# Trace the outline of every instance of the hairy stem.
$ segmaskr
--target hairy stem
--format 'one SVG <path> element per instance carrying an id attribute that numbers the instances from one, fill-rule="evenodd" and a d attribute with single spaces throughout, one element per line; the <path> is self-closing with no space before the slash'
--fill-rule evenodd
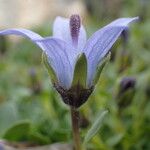
<path id="1" fill-rule="evenodd" d="M 81 150 L 80 134 L 79 131 L 79 111 L 75 108 L 71 107 L 71 112 L 72 126 L 73 134 L 74 146 L 74 150 Z"/>

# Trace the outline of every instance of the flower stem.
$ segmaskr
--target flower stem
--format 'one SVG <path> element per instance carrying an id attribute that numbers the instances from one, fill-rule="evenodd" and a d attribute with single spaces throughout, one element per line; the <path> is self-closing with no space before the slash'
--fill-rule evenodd
<path id="1" fill-rule="evenodd" d="M 79 111 L 75 108 L 71 107 L 71 112 L 72 126 L 73 135 L 74 145 L 74 150 L 81 150 L 80 133 L 79 135 Z"/>

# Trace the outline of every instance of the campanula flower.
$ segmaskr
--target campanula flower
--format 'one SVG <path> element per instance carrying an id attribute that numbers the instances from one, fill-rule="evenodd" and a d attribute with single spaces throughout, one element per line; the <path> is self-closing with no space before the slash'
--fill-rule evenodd
<path id="1" fill-rule="evenodd" d="M 87 100 L 98 80 L 101 70 L 105 63 L 105 59 L 111 48 L 122 32 L 128 28 L 128 24 L 138 19 L 137 17 L 133 18 L 121 18 L 116 20 L 105 26 L 101 29 L 97 31 L 87 40 L 86 33 L 84 28 L 78 15 L 71 15 L 70 19 L 59 17 L 55 19 L 53 27 L 53 36 L 44 38 L 39 35 L 38 34 L 26 29 L 8 29 L 0 31 L 0 35 L 6 35 L 11 34 L 20 35 L 28 38 L 34 43 L 40 47 L 43 51 L 43 59 L 48 70 L 53 84 L 62 97 L 64 102 L 67 104 L 77 108 L 83 104 Z"/>

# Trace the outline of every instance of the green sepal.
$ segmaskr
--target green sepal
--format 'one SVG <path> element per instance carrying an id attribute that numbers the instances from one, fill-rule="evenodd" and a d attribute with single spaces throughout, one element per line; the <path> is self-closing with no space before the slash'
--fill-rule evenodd
<path id="1" fill-rule="evenodd" d="M 101 62 L 98 66 L 96 70 L 96 73 L 94 79 L 94 83 L 93 81 L 94 85 L 96 85 L 100 77 L 102 71 L 105 66 L 110 59 L 111 53 L 110 53 L 105 57 L 103 58 Z"/>
<path id="2" fill-rule="evenodd" d="M 54 70 L 53 69 L 49 63 L 47 57 L 45 53 L 43 51 L 42 56 L 42 60 L 48 72 L 52 82 L 56 82 L 57 81 L 57 77 Z"/>
<path id="3" fill-rule="evenodd" d="M 78 85 L 82 86 L 82 87 L 86 88 L 87 73 L 87 59 L 84 53 L 83 53 L 79 55 L 77 59 L 77 61 L 75 67 L 74 74 L 73 78 L 72 87 Z"/>

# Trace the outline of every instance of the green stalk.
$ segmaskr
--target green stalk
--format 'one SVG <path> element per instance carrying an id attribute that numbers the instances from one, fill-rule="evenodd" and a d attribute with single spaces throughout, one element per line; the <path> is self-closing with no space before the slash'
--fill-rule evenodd
<path id="1" fill-rule="evenodd" d="M 70 110 L 71 108 L 71 112 L 72 126 L 73 138 L 74 146 L 74 150 L 81 150 L 81 143 L 80 139 L 79 126 L 79 111 L 75 108 L 71 107 Z"/>

